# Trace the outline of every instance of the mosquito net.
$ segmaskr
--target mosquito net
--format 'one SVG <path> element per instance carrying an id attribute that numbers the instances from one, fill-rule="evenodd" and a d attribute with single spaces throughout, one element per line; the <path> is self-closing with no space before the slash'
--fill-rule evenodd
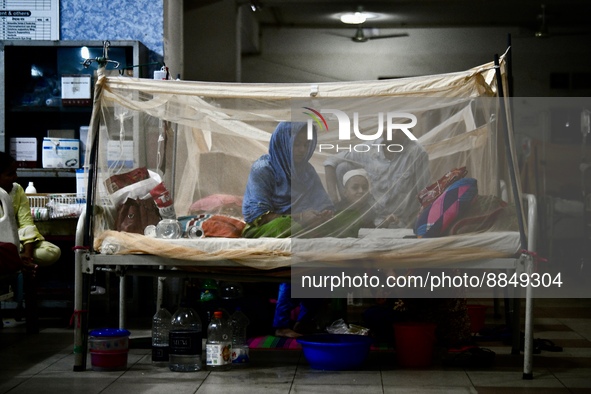
<path id="1" fill-rule="evenodd" d="M 126 201 L 144 199 L 157 204 L 159 217 L 129 231 L 152 236 L 160 218 L 179 219 L 181 237 L 247 237 L 292 236 L 292 249 L 297 248 L 296 239 L 325 238 L 355 238 L 388 229 L 404 229 L 406 237 L 437 238 L 518 230 L 515 202 L 519 193 L 512 190 L 510 158 L 513 150 L 508 108 L 498 98 L 496 72 L 505 77 L 505 62 L 501 56 L 499 71 L 492 62 L 463 72 L 392 80 L 306 84 L 249 84 L 151 80 L 107 76 L 99 69 L 85 166 L 90 176 L 89 199 L 94 215 L 88 215 L 89 241 L 99 250 L 105 232 L 127 231 L 121 223 Z M 214 215 L 238 220 L 210 229 L 201 226 Z M 224 233 L 220 228 L 236 227 L 237 231 Z M 141 210 L 144 220 L 150 214 Z"/>

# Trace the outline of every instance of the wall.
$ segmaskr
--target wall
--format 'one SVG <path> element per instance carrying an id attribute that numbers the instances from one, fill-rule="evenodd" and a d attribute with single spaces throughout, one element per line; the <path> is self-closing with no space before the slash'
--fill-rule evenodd
<path id="1" fill-rule="evenodd" d="M 115 2 L 106 0 L 60 0 L 60 40 L 140 40 L 150 51 L 150 62 L 162 62 L 163 54 L 163 0 L 140 0 Z"/>
<path id="2" fill-rule="evenodd" d="M 482 28 L 384 29 L 381 34 L 407 32 L 409 37 L 375 40 L 364 43 L 355 43 L 348 39 L 354 33 L 354 29 L 332 29 L 261 28 L 253 33 L 260 37 L 258 42 L 251 43 L 244 51 L 250 53 L 239 59 L 240 47 L 237 37 L 248 22 L 239 21 L 239 14 L 232 0 L 224 0 L 201 6 L 197 3 L 185 12 L 183 62 L 183 78 L 196 80 L 258 82 L 312 82 L 350 80 L 374 80 L 381 77 L 400 77 L 451 72 L 466 69 L 492 60 L 494 53 L 502 54 L 507 46 L 507 35 L 511 32 L 513 47 L 513 68 L 515 83 L 514 96 L 590 96 L 591 90 L 563 90 L 549 89 L 550 72 L 591 72 L 591 40 L 584 36 L 558 36 L 542 39 L 527 36 L 517 29 L 497 28 Z M 62 40 L 109 39 L 129 39 L 142 41 L 151 51 L 151 61 L 161 61 L 164 53 L 163 3 L 168 0 L 139 0 L 114 3 L 106 0 L 60 0 L 60 35 Z M 176 45 L 170 41 L 169 47 Z"/>
<path id="3" fill-rule="evenodd" d="M 549 91 L 549 72 L 591 71 L 590 41 L 584 36 L 558 36 L 545 39 L 537 39 L 523 34 L 516 29 L 498 28 L 442 28 L 420 29 L 383 29 L 380 34 L 407 32 L 410 37 L 388 38 L 359 43 L 352 42 L 350 38 L 354 33 L 354 29 L 324 30 L 320 29 L 262 28 L 260 36 L 260 50 L 258 54 L 246 56 L 242 61 L 242 82 L 306 82 L 364 80 L 373 80 L 383 77 L 403 77 L 460 71 L 491 61 L 494 54 L 502 54 L 507 47 L 508 34 L 511 33 L 513 48 L 513 67 L 516 96 L 543 96 L 588 95 L 590 91 L 579 92 Z"/>

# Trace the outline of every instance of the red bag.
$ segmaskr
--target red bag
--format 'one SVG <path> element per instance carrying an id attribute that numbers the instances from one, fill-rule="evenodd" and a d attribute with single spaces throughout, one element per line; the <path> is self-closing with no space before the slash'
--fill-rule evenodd
<path id="1" fill-rule="evenodd" d="M 144 234 L 144 229 L 149 225 L 157 225 L 161 218 L 160 217 L 159 211 L 153 199 L 151 198 L 143 200 L 138 198 L 134 199 L 129 198 L 119 207 L 116 223 L 116 230 L 126 232 Z"/>
<path id="2" fill-rule="evenodd" d="M 458 180 L 464 178 L 467 174 L 466 167 L 461 167 L 453 169 L 440 178 L 439 180 L 423 189 L 418 193 L 418 199 L 421 205 L 421 211 L 427 207 L 431 204 L 452 184 Z"/>

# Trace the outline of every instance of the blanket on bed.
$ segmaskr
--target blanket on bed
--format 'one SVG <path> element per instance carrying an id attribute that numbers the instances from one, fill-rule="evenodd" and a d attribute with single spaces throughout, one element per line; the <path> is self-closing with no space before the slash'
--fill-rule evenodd
<path id="1" fill-rule="evenodd" d="M 221 260 L 230 260 L 240 265 L 258 269 L 267 270 L 320 261 L 326 264 L 365 263 L 374 267 L 405 268 L 412 267 L 442 267 L 446 264 L 472 261 L 489 258 L 502 258 L 514 256 L 520 250 L 519 232 L 488 232 L 479 234 L 459 235 L 428 239 L 413 239 L 404 237 L 412 234 L 412 230 L 390 229 L 361 229 L 359 238 L 323 238 L 309 239 L 287 238 L 260 238 L 256 239 L 236 238 L 211 238 L 166 240 L 150 238 L 143 235 L 112 231 L 105 231 L 95 238 L 95 249 L 103 254 L 115 255 L 150 254 L 175 259 L 175 264 L 190 266 L 198 262 L 213 262 Z"/>

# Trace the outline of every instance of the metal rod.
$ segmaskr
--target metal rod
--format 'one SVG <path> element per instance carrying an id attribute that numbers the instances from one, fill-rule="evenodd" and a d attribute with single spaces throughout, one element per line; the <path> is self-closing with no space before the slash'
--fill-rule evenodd
<path id="1" fill-rule="evenodd" d="M 519 227 L 521 249 L 527 250 L 527 243 L 525 231 L 525 227 L 523 221 L 523 213 L 521 201 L 518 191 L 517 179 L 515 175 L 515 166 L 510 145 L 509 124 L 504 99 L 503 86 L 498 55 L 495 54 L 494 58 L 495 72 L 497 83 L 498 95 L 500 99 L 500 117 L 503 123 L 502 122 L 505 140 L 505 148 L 509 169 L 509 173 L 514 201 L 516 206 L 518 223 Z"/>

